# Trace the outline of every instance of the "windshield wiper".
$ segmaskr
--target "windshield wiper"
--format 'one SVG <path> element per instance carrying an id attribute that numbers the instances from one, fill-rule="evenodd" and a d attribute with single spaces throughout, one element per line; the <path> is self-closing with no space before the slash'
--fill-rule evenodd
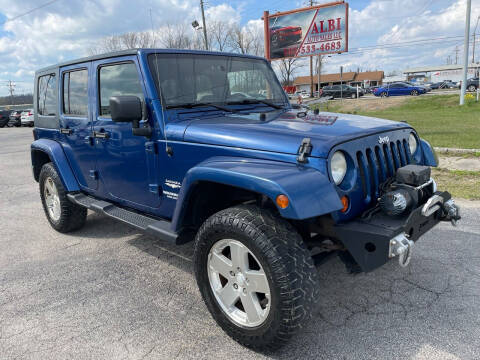
<path id="1" fill-rule="evenodd" d="M 171 105 L 166 106 L 167 109 L 178 108 L 184 108 L 191 109 L 196 107 L 207 106 L 213 107 L 217 109 L 222 111 L 235 113 L 238 112 L 237 110 L 228 108 L 226 107 L 211 103 L 204 102 L 206 103 L 187 103 L 183 104 Z"/>
<path id="2" fill-rule="evenodd" d="M 226 103 L 229 104 L 256 104 L 261 103 L 269 106 L 276 109 L 283 109 L 283 106 L 281 105 L 276 104 L 266 100 L 258 99 L 246 99 L 239 101 L 234 101 Z"/>

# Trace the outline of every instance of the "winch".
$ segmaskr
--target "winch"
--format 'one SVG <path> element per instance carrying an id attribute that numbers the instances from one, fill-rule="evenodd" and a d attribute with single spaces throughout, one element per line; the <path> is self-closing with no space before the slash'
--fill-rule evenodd
<path id="1" fill-rule="evenodd" d="M 379 202 L 380 207 L 384 213 L 390 216 L 400 216 L 404 214 L 409 210 L 416 208 L 420 204 L 424 203 L 433 195 L 436 190 L 436 185 L 434 181 L 431 177 L 431 170 L 429 166 L 407 165 L 397 170 L 394 180 L 390 185 L 386 192 L 380 197 Z"/>

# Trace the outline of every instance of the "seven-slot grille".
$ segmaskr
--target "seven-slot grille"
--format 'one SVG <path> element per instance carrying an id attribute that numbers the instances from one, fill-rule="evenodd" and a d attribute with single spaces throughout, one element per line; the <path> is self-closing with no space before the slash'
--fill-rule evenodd
<path id="1" fill-rule="evenodd" d="M 407 139 L 392 141 L 386 144 L 376 146 L 372 148 L 367 148 L 362 151 L 357 151 L 356 158 L 358 163 L 360 179 L 363 191 L 365 202 L 369 203 L 380 196 L 379 191 L 380 185 L 395 175 L 397 169 L 403 166 L 410 164 L 412 160 Z"/>

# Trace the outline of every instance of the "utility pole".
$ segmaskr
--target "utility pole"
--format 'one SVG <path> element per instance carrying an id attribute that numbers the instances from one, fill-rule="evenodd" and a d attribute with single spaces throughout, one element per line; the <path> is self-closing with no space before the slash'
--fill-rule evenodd
<path id="1" fill-rule="evenodd" d="M 455 65 L 459 64 L 458 63 L 458 56 L 459 50 L 457 45 L 455 48 Z"/>
<path id="2" fill-rule="evenodd" d="M 465 33 L 464 40 L 464 52 L 463 75 L 463 80 L 461 86 L 460 105 L 464 105 L 464 100 L 466 89 L 467 76 L 468 68 L 468 61 L 469 39 L 470 24 L 471 4 L 471 0 L 467 0 L 466 13 Z"/>
<path id="3" fill-rule="evenodd" d="M 310 97 L 313 97 L 314 92 L 314 88 L 313 71 L 313 56 L 310 56 Z M 312 0 L 310 0 L 310 6 L 312 6 L 314 5 L 314 1 Z"/>
<path id="4" fill-rule="evenodd" d="M 202 16 L 203 26 L 204 39 L 205 45 L 205 49 L 208 50 L 207 30 L 206 26 L 204 10 L 204 1 L 202 0 L 200 0 L 200 4 Z"/>
<path id="5" fill-rule="evenodd" d="M 16 84 L 13 81 L 9 80 L 7 82 L 7 86 L 9 90 L 10 96 L 10 102 L 12 106 L 13 104 L 13 97 L 15 89 Z"/>
<path id="6" fill-rule="evenodd" d="M 475 48 L 476 36 L 476 32 L 478 25 L 478 23 L 480 19 L 480 14 L 477 18 L 476 26 L 475 26 L 473 34 L 472 58 L 472 63 L 475 63 Z"/>

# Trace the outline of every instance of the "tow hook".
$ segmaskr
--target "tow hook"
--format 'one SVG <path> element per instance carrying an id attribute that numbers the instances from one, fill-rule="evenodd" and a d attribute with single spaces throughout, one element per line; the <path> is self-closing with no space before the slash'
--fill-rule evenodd
<path id="1" fill-rule="evenodd" d="M 457 221 L 461 219 L 460 213 L 460 209 L 458 205 L 457 206 L 452 198 L 444 203 L 443 204 L 443 209 L 446 214 L 446 221 L 450 220 L 452 225 L 455 226 L 457 225 Z"/>
<path id="2" fill-rule="evenodd" d="M 390 240 L 389 247 L 389 258 L 392 258 L 398 255 L 400 267 L 405 267 L 409 264 L 411 259 L 414 242 L 408 239 L 406 234 L 403 233 L 396 236 Z"/>

